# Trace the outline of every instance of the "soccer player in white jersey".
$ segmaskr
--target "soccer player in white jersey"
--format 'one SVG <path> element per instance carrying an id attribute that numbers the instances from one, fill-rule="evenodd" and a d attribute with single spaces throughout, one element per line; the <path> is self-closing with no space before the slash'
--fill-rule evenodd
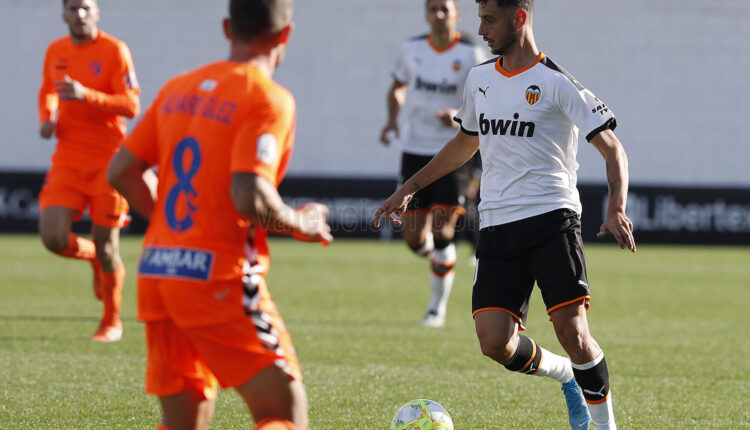
<path id="1" fill-rule="evenodd" d="M 605 159 L 609 196 L 606 218 L 597 236 L 613 235 L 621 248 L 636 252 L 632 223 L 625 214 L 628 183 L 627 156 L 612 130 L 617 126 L 612 111 L 564 70 L 537 49 L 532 30 L 534 0 L 477 0 L 480 20 L 479 33 L 498 58 L 472 68 L 467 79 L 461 108 L 455 118 L 461 125 L 460 130 L 427 166 L 406 181 L 375 214 L 376 227 L 383 216 L 396 225 L 415 192 L 463 164 L 479 148 L 483 163 L 480 211 L 481 227 L 473 292 L 473 315 L 482 352 L 512 371 L 550 377 L 562 382 L 572 428 L 588 428 L 590 418 L 598 429 L 616 429 L 607 366 L 602 350 L 590 334 L 586 316 L 590 296 L 580 232 L 581 205 L 576 185 L 578 131 L 597 148 Z M 523 330 L 534 281 L 538 284 L 559 342 L 570 358 L 558 356 L 540 347 L 528 337 L 518 334 Z"/>
<path id="2" fill-rule="evenodd" d="M 458 125 L 453 119 L 461 102 L 461 91 L 470 68 L 488 58 L 481 48 L 462 38 L 456 27 L 459 16 L 456 0 L 426 0 L 426 17 L 431 29 L 430 34 L 412 38 L 404 43 L 392 73 L 393 83 L 388 93 L 388 120 L 381 133 L 381 142 L 386 145 L 396 138 L 402 147 L 401 182 L 426 165 L 430 160 L 455 133 Z M 415 195 L 404 216 L 403 237 L 414 253 L 431 259 L 430 285 L 432 294 L 422 324 L 429 327 L 444 326 L 447 303 L 453 285 L 456 250 L 453 241 L 457 219 L 465 211 L 460 203 L 461 193 L 458 175 L 451 173 Z"/>

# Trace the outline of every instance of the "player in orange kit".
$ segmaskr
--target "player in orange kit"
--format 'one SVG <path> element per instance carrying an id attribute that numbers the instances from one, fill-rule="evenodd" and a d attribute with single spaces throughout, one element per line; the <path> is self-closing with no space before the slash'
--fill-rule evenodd
<path id="1" fill-rule="evenodd" d="M 296 211 L 283 203 L 277 191 L 291 157 L 296 113 L 293 95 L 270 79 L 283 57 L 291 28 L 292 0 L 230 0 L 230 17 L 224 20 L 224 33 L 231 42 L 230 60 L 214 62 L 168 81 L 109 166 L 110 183 L 126 197 L 135 210 L 150 220 L 139 265 L 138 290 L 139 319 L 145 323 L 147 346 L 146 392 L 159 396 L 163 413 L 159 429 L 207 429 L 213 413 L 218 384 L 236 389 L 247 404 L 259 430 L 307 428 L 307 401 L 293 344 L 268 290 L 265 277 L 270 265 L 266 231 L 285 233 L 301 240 L 327 243 L 333 239 L 326 221 L 328 209 L 319 203 L 306 205 Z M 154 165 L 160 174 L 155 201 L 141 174 Z"/>
<path id="2" fill-rule="evenodd" d="M 57 137 L 57 147 L 39 197 L 40 215 L 39 229 L 43 243 L 51 251 L 62 256 L 91 261 L 94 272 L 94 292 L 103 303 L 104 312 L 99 327 L 91 340 L 103 342 L 119 341 L 122 335 L 122 324 L 119 317 L 125 270 L 119 255 L 119 229 L 127 222 L 128 202 L 106 182 L 106 167 L 125 135 L 126 126 L 124 117 L 135 118 L 140 110 L 139 91 L 129 50 L 125 44 L 98 29 L 99 12 L 97 0 L 63 0 L 63 19 L 69 28 L 70 36 L 52 42 L 47 49 L 39 98 L 40 135 L 44 138 Z M 79 219 L 87 206 L 92 222 L 92 241 L 79 237 L 71 232 L 72 223 Z"/>

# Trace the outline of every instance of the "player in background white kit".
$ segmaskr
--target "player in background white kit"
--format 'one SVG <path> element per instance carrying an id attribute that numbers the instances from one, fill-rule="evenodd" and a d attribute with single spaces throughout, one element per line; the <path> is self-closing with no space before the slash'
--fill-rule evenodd
<path id="1" fill-rule="evenodd" d="M 592 419 L 597 430 L 616 429 L 606 360 L 600 347 L 590 334 L 586 314 L 590 296 L 580 231 L 581 205 L 576 186 L 578 131 L 597 148 L 605 159 L 609 196 L 606 219 L 596 237 L 613 234 L 620 247 L 636 252 L 632 223 L 625 213 L 628 184 L 627 157 L 613 130 L 617 123 L 611 110 L 563 69 L 536 48 L 532 28 L 534 0 L 477 0 L 480 20 L 479 33 L 499 57 L 473 68 L 467 78 L 462 105 L 455 119 L 461 124 L 460 130 L 427 166 L 406 181 L 375 214 L 376 227 L 383 216 L 395 225 L 416 191 L 459 167 L 479 149 L 483 164 L 480 211 L 481 226 L 472 301 L 476 330 L 483 353 L 513 371 L 550 377 L 560 382 L 566 399 L 571 427 L 587 429 Z M 570 358 L 558 356 L 540 347 L 531 339 L 518 333 L 524 326 L 534 282 L 539 286 L 558 339 Z"/>
<path id="2" fill-rule="evenodd" d="M 388 120 L 381 133 L 381 142 L 386 145 L 396 139 L 402 148 L 401 182 L 426 165 L 430 160 L 455 133 L 458 125 L 453 119 L 461 102 L 461 94 L 468 71 L 488 57 L 483 50 L 462 37 L 455 27 L 459 18 L 456 0 L 426 0 L 426 18 L 430 26 L 430 34 L 406 40 L 401 49 L 392 76 L 394 80 L 388 94 Z M 453 241 L 458 217 L 464 213 L 459 178 L 454 174 L 450 174 L 415 195 L 404 217 L 403 237 L 414 252 L 431 260 L 431 296 L 422 324 L 429 327 L 440 327 L 444 325 L 448 299 L 452 288 L 457 250 Z"/>

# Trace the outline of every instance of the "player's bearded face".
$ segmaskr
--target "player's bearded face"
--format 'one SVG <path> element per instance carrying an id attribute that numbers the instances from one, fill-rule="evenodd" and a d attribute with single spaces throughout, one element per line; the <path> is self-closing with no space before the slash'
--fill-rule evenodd
<path id="1" fill-rule="evenodd" d="M 96 28 L 97 23 L 99 19 L 99 10 L 96 0 L 67 0 L 63 14 L 63 19 L 69 27 L 72 36 L 78 38 L 84 38 L 92 36 Z"/>
<path id="2" fill-rule="evenodd" d="M 513 8 L 502 8 L 498 7 L 495 1 L 487 1 L 479 4 L 479 16 L 481 20 L 478 33 L 488 45 L 494 55 L 505 55 L 519 39 L 519 35 L 514 25 Z"/>
<path id="3" fill-rule="evenodd" d="M 495 55 L 505 55 L 510 48 L 518 41 L 518 35 L 514 27 L 513 22 L 509 20 L 505 24 L 504 32 L 498 38 L 494 40 L 494 45 L 490 51 Z"/>

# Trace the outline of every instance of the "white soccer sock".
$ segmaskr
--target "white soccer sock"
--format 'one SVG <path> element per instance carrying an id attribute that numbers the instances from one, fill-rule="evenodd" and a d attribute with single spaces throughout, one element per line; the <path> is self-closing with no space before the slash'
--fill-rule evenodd
<path id="1" fill-rule="evenodd" d="M 431 231 L 426 234 L 425 242 L 420 248 L 414 251 L 418 255 L 424 257 L 428 257 L 434 249 L 434 244 L 433 235 Z"/>
<path id="2" fill-rule="evenodd" d="M 434 249 L 430 255 L 432 266 L 430 286 L 432 295 L 427 309 L 437 311 L 438 315 L 445 315 L 447 310 L 447 303 L 451 292 L 455 274 L 454 268 L 456 260 L 456 245 L 452 243 L 446 247 L 441 249 Z"/>
<path id="3" fill-rule="evenodd" d="M 591 416 L 597 430 L 616 430 L 615 418 L 614 417 L 611 390 L 610 390 L 603 401 L 597 404 L 591 403 L 587 400 L 587 405 Z M 598 365 L 604 358 L 603 352 L 591 362 L 583 364 L 578 364 L 572 363 L 572 367 L 582 371 L 591 369 Z"/>
<path id="4" fill-rule="evenodd" d="M 571 365 L 571 361 L 567 358 L 553 353 L 539 346 L 540 351 L 542 355 L 538 371 L 534 374 L 537 376 L 547 376 L 556 380 L 562 384 L 569 382 L 574 376 Z"/>

